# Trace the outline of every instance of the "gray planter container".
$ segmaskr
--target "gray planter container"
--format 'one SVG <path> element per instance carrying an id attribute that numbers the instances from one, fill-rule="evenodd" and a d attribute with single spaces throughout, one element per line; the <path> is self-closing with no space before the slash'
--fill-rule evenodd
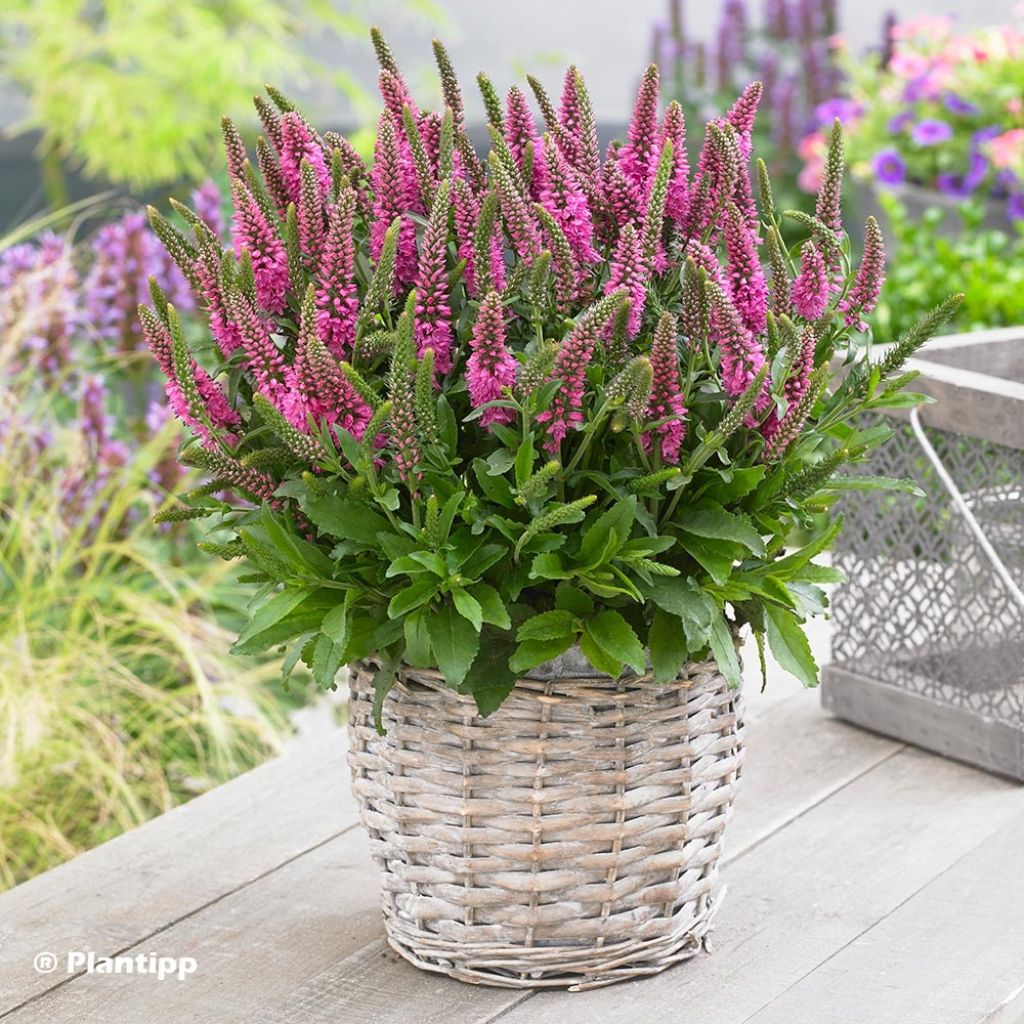
<path id="1" fill-rule="evenodd" d="M 823 706 L 842 718 L 1001 774 L 1024 781 L 1024 327 L 945 337 L 929 345 L 911 367 L 923 373 L 914 386 L 939 400 L 919 413 L 891 418 L 896 435 L 879 450 L 870 469 L 880 475 L 914 478 L 928 495 L 923 499 L 881 492 L 850 495 L 845 501 L 846 528 L 835 550 L 835 563 L 850 579 L 835 590 L 833 663 L 823 671 Z"/>
<path id="2" fill-rule="evenodd" d="M 938 208 L 945 214 L 937 227 L 938 233 L 945 237 L 955 237 L 963 232 L 963 224 L 959 211 L 962 203 L 956 199 L 934 190 L 914 185 L 905 184 L 897 186 L 885 186 L 884 190 L 897 198 L 906 208 L 911 220 L 919 220 L 928 208 Z M 862 220 L 869 215 L 875 216 L 887 238 L 892 234 L 887 218 L 878 197 L 880 188 L 873 183 L 860 183 L 856 187 Z M 985 215 L 982 221 L 982 227 L 1007 231 L 1011 228 L 1004 201 L 990 200 L 985 203 Z"/>

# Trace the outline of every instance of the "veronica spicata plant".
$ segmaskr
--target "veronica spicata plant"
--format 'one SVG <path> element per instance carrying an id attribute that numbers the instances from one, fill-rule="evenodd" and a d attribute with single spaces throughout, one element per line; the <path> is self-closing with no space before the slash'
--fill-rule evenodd
<path id="1" fill-rule="evenodd" d="M 259 107 L 266 127 L 253 163 L 229 120 L 224 132 L 235 207 L 232 248 L 225 252 L 202 220 L 181 207 L 191 238 L 153 210 L 153 224 L 208 309 L 211 341 L 188 346 L 175 308 L 158 289 L 141 315 L 151 349 L 166 373 L 171 404 L 194 432 L 181 457 L 211 475 L 171 516 L 211 518 L 210 555 L 247 560 L 256 596 L 235 650 L 246 654 L 286 644 L 285 675 L 302 659 L 324 686 L 352 659 L 376 657 L 381 699 L 399 663 L 438 668 L 451 687 L 473 694 L 485 714 L 500 705 L 517 676 L 578 644 L 595 669 L 616 677 L 625 667 L 669 681 L 688 659 L 714 658 L 735 685 L 740 673 L 734 638 L 745 623 L 808 685 L 818 674 L 800 623 L 826 609 L 822 586 L 837 574 L 813 562 L 840 528 L 827 514 L 844 488 L 898 484 L 836 474 L 886 437 L 884 428 L 859 429 L 861 411 L 909 403 L 899 365 L 956 304 L 946 303 L 872 368 L 860 362 L 834 377 L 833 361 L 876 302 L 885 266 L 875 222 L 856 270 L 840 220 L 842 138 L 836 129 L 815 216 L 798 215 L 809 235 L 799 252 L 786 251 L 765 173 L 758 208 L 748 168 L 760 84 L 748 86 L 726 116 L 708 124 L 696 167 L 687 166 L 684 119 L 678 103 L 659 112 L 657 67 L 645 72 L 626 139 L 599 154 L 592 106 L 581 74 L 570 67 L 557 102 L 531 81 L 541 122 L 518 87 L 502 103 L 487 76 L 479 75 L 493 145 L 484 159 L 468 144 L 460 88 L 444 47 L 434 44 L 446 107 L 440 114 L 418 108 L 385 42 L 375 33 L 384 103 L 371 167 L 338 135 L 319 135 L 279 92 Z M 813 531 L 801 550 L 784 549 L 794 524 Z"/>

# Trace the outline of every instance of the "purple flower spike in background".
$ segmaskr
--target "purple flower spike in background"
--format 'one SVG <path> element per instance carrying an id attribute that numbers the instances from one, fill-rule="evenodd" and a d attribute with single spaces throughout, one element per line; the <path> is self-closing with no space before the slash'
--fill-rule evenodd
<path id="1" fill-rule="evenodd" d="M 1014 221 L 1024 221 L 1024 191 L 1010 194 L 1007 201 L 1007 214 L 1010 219 Z"/>
<path id="2" fill-rule="evenodd" d="M 933 146 L 949 140 L 953 134 L 953 129 L 948 122 L 938 119 L 924 119 L 913 126 L 911 130 L 911 138 L 917 144 L 923 146 Z"/>
<path id="3" fill-rule="evenodd" d="M 887 149 L 876 154 L 872 164 L 875 176 L 879 183 L 887 185 L 899 185 L 905 180 L 906 168 L 904 161 L 898 152 L 892 149 Z"/>
<path id="4" fill-rule="evenodd" d="M 914 118 L 914 112 L 910 109 L 905 109 L 890 119 L 887 126 L 888 130 L 891 134 L 899 134 L 903 133 Z"/>
<path id="5" fill-rule="evenodd" d="M 839 120 L 843 125 L 847 125 L 857 120 L 863 114 L 863 108 L 860 103 L 845 97 L 836 97 L 820 104 L 815 108 L 814 116 L 819 128 L 830 128 L 835 120 Z"/>

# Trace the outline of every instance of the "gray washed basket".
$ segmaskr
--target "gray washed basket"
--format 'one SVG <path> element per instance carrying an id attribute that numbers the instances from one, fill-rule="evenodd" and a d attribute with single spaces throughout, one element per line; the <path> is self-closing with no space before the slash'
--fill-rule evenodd
<path id="1" fill-rule="evenodd" d="M 505 704 L 489 718 L 478 717 L 473 699 L 451 691 L 435 671 L 402 668 L 382 711 L 387 734 L 380 736 L 372 724 L 374 664 L 360 662 L 350 667 L 350 761 L 356 793 L 382 879 L 382 903 L 388 937 L 393 948 L 416 966 L 470 982 L 517 988 L 548 987 L 590 988 L 660 971 L 703 950 L 717 903 L 717 865 L 743 759 L 741 701 L 712 662 L 686 665 L 675 682 L 658 686 L 647 677 L 598 677 L 582 658 L 571 653 L 519 680 Z"/>

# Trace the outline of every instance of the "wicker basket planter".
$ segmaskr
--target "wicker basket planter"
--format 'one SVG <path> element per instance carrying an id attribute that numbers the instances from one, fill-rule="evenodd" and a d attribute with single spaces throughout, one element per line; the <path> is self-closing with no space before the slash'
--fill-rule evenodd
<path id="1" fill-rule="evenodd" d="M 516 988 L 547 987 L 591 988 L 658 972 L 704 949 L 718 899 L 716 878 L 724 828 L 731 811 L 743 757 L 741 702 L 713 662 L 687 665 L 674 683 L 657 686 L 644 677 L 603 677 L 570 653 L 519 681 L 506 703 L 488 719 L 478 716 L 472 699 L 452 692 L 435 671 L 403 668 L 383 707 L 384 737 L 373 728 L 373 665 L 361 661 L 350 668 L 350 759 L 355 791 L 381 874 L 383 911 L 390 945 L 414 965 L 468 982 Z"/>

